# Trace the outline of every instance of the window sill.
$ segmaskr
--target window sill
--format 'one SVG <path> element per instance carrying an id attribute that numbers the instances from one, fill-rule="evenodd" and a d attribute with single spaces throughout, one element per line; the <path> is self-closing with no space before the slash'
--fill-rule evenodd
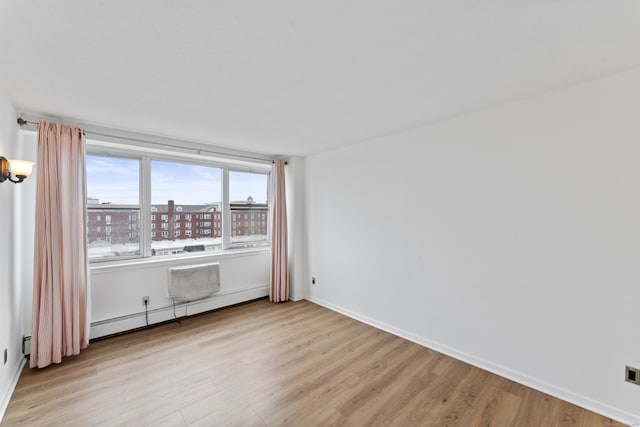
<path id="1" fill-rule="evenodd" d="M 105 261 L 89 265 L 89 273 L 103 273 L 110 272 L 114 270 L 124 270 L 155 267 L 165 265 L 186 265 L 199 262 L 209 262 L 229 258 L 233 258 L 258 255 L 272 252 L 270 246 L 263 246 L 259 247 L 230 249 L 222 251 L 205 253 L 205 254 L 173 256 L 151 257 L 140 258 L 112 261 Z"/>

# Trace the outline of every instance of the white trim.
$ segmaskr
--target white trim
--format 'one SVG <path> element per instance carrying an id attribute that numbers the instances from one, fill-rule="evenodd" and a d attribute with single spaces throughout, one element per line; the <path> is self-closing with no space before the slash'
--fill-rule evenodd
<path id="1" fill-rule="evenodd" d="M 193 255 L 189 254 L 168 256 L 145 257 L 132 259 L 108 261 L 90 264 L 90 274 L 96 274 L 111 273 L 115 271 L 121 271 L 145 268 L 151 268 L 164 265 L 169 266 L 176 266 L 190 264 L 197 262 L 214 262 L 221 259 L 253 256 L 271 252 L 271 246 L 260 246 L 260 247 L 236 249 L 230 249 L 225 251 L 211 252 L 203 254 Z"/>
<path id="2" fill-rule="evenodd" d="M 290 292 L 289 299 L 290 300 L 293 302 L 295 302 L 300 301 L 305 299 L 304 297 L 300 297 L 295 294 Z"/>
<path id="3" fill-rule="evenodd" d="M 22 371 L 25 365 L 26 361 L 26 357 L 21 357 L 20 361 L 9 383 L 9 385 L 4 394 L 0 403 L 0 424 L 2 421 L 11 398 L 16 387 Z"/>
<path id="4" fill-rule="evenodd" d="M 405 330 L 397 328 L 369 317 L 315 297 L 306 297 L 307 300 L 377 328 L 462 361 L 518 383 L 576 405 L 633 427 L 640 426 L 640 417 L 636 415 L 611 406 L 537 379 L 522 373 L 494 363 L 420 336 L 414 334 Z"/>

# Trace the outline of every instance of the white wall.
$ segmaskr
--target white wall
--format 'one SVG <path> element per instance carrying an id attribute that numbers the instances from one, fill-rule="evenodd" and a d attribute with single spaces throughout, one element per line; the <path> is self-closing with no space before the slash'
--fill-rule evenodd
<path id="1" fill-rule="evenodd" d="M 7 180 L 0 185 L 0 251 L 0 420 L 1 420 L 16 382 L 24 359 L 21 350 L 22 313 L 21 308 L 22 297 L 21 288 L 16 278 L 16 264 L 18 260 L 14 255 L 15 245 L 22 238 L 14 223 L 15 219 L 20 213 L 15 202 L 19 195 L 24 189 L 23 184 L 15 185 Z M 19 148 L 17 142 L 18 136 L 16 120 L 16 113 L 9 99 L 0 91 L 0 155 L 10 159 L 19 156 Z M 5 365 L 3 357 L 4 349 L 7 349 L 8 359 Z"/>
<path id="2" fill-rule="evenodd" d="M 304 202 L 304 158 L 295 156 L 288 159 L 286 170 L 286 194 L 288 229 L 288 241 L 290 276 L 290 298 L 295 301 L 304 298 L 306 293 L 306 281 L 304 249 L 305 245 L 304 234 L 304 220 L 303 216 Z"/>
<path id="3" fill-rule="evenodd" d="M 15 272 L 16 281 L 19 285 L 23 296 L 22 309 L 22 323 L 21 336 L 30 336 L 32 317 L 33 277 L 35 229 L 36 193 L 38 169 L 37 156 L 37 132 L 19 131 L 18 137 L 20 152 L 20 158 L 35 162 L 31 176 L 21 184 L 21 191 L 16 194 L 15 202 L 16 208 L 20 210 L 20 214 L 15 216 L 13 222 L 15 230 L 19 230 L 20 238 L 16 240 L 16 244 L 14 252 L 16 257 Z"/>
<path id="4" fill-rule="evenodd" d="M 430 126 L 306 158 L 306 211 L 308 276 L 317 276 L 317 284 L 307 290 L 310 299 L 545 391 L 628 422 L 640 423 L 640 387 L 624 382 L 624 364 L 640 365 L 640 112 L 640 69 L 536 97 L 472 113 Z"/>

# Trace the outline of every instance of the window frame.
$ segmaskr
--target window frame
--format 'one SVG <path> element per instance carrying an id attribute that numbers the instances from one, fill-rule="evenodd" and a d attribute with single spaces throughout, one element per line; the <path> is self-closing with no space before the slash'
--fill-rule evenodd
<path id="1" fill-rule="evenodd" d="M 159 215 L 152 209 L 151 198 L 151 161 L 159 161 L 220 168 L 222 175 L 221 201 L 222 205 L 221 216 L 221 252 L 245 248 L 270 247 L 271 243 L 271 221 L 267 221 L 266 227 L 267 231 L 265 239 L 252 241 L 248 244 L 243 242 L 231 242 L 232 227 L 230 202 L 229 197 L 229 172 L 233 171 L 263 174 L 267 176 L 267 218 L 270 218 L 272 210 L 272 174 L 270 164 L 256 160 L 252 162 L 242 159 L 212 157 L 179 152 L 162 152 L 158 150 L 149 150 L 139 147 L 125 147 L 118 144 L 112 145 L 106 141 L 87 137 L 86 155 L 131 159 L 139 161 L 139 205 L 98 205 L 100 209 L 137 209 L 139 217 L 138 225 L 139 255 L 98 258 L 90 260 L 90 264 L 131 260 L 142 260 L 152 258 L 176 258 L 194 256 L 190 254 L 152 255 L 152 232 L 157 231 L 151 229 L 152 215 Z M 237 162 L 247 163 L 246 165 L 234 164 Z M 180 212 L 186 218 L 187 214 Z M 87 212 L 91 209 L 87 205 Z M 193 229 L 185 226 L 186 229 Z"/>

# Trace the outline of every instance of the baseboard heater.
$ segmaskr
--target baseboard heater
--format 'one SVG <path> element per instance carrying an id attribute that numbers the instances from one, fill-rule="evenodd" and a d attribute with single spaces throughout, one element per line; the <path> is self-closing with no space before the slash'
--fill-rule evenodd
<path id="1" fill-rule="evenodd" d="M 30 348 L 31 340 L 31 336 L 23 336 L 22 345 L 22 351 L 23 355 L 27 356 L 30 355 Z"/>
<path id="2" fill-rule="evenodd" d="M 220 292 L 220 274 L 219 263 L 212 263 L 178 266 L 168 268 L 168 291 L 169 297 L 176 304 L 198 301 L 207 299 Z M 132 313 L 131 315 L 127 315 L 104 321 L 91 323 L 91 327 L 115 321 L 139 317 L 141 313 Z M 30 353 L 31 336 L 24 336 L 22 343 L 23 354 L 27 357 Z M 161 312 L 171 307 L 162 307 L 150 311 L 148 313 Z M 229 294 L 246 291 L 247 290 L 230 291 Z"/>
<path id="3" fill-rule="evenodd" d="M 187 302 L 155 308 L 148 311 L 148 315 L 154 315 L 154 322 L 149 326 L 156 326 L 166 322 L 175 322 L 175 306 L 190 307 L 189 312 L 183 308 L 184 313 L 179 317 L 187 317 L 250 301 L 267 297 L 269 293 L 269 285 L 261 285 L 218 292 L 209 297 L 192 302 Z M 91 342 L 108 337 L 130 332 L 138 329 L 145 328 L 144 322 L 140 323 L 139 319 L 145 317 L 145 312 L 136 312 L 120 316 L 91 322 L 90 327 Z M 25 356 L 29 357 L 32 337 L 26 334 L 22 339 L 22 351 Z M 92 332 L 107 327 L 96 335 Z M 111 328 L 119 324 L 128 326 Z"/>

